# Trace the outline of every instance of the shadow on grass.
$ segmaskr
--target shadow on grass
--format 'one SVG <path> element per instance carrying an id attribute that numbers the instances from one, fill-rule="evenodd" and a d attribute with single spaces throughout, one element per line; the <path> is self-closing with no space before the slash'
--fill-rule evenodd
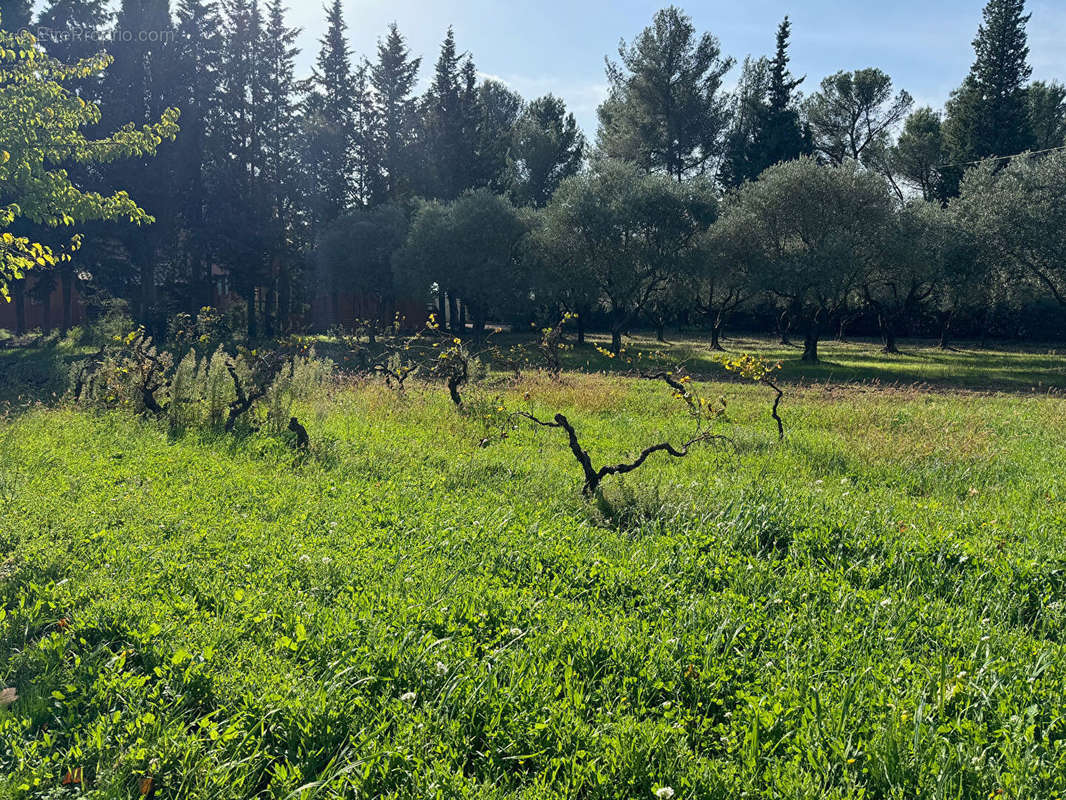
<path id="1" fill-rule="evenodd" d="M 15 411 L 37 405 L 56 405 L 68 391 L 72 367 L 87 355 L 87 351 L 53 338 L 35 346 L 21 347 L 11 347 L 0 349 L 0 409 Z"/>
<path id="2" fill-rule="evenodd" d="M 625 344 L 630 359 L 645 354 L 634 362 L 637 366 L 651 354 L 659 354 L 668 363 L 684 363 L 693 376 L 708 380 L 732 380 L 719 363 L 721 358 L 751 353 L 773 363 L 782 363 L 781 381 L 794 385 L 831 385 L 870 384 L 889 387 L 924 387 L 941 390 L 993 391 L 1025 394 L 1066 392 L 1066 347 L 1050 345 L 979 347 L 961 342 L 955 349 L 941 350 L 931 341 L 916 340 L 902 343 L 900 354 L 883 354 L 879 342 L 855 340 L 845 343 L 830 341 L 820 345 L 822 360 L 816 364 L 804 363 L 800 357 L 802 349 L 794 345 L 783 345 L 766 337 L 737 337 L 724 342 L 725 352 L 712 352 L 708 343 L 699 339 L 676 339 L 669 343 L 657 342 L 654 337 L 637 335 L 629 338 Z M 595 348 L 606 345 L 606 339 L 591 337 L 587 346 L 566 353 L 566 368 L 623 373 L 634 369 L 634 365 L 606 357 Z"/>

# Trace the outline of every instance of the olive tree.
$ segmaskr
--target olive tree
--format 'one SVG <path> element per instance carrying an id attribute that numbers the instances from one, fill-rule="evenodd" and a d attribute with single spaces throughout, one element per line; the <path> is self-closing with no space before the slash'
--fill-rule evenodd
<path id="1" fill-rule="evenodd" d="M 733 215 L 719 220 L 707 231 L 700 236 L 691 259 L 687 283 L 689 300 L 693 309 L 707 320 L 711 327 L 711 350 L 722 351 L 721 334 L 728 317 L 750 299 L 756 290 L 753 274 L 756 264 L 755 254 L 747 244 L 742 215 Z"/>
<path id="2" fill-rule="evenodd" d="M 321 273 L 332 289 L 334 319 L 337 319 L 337 297 L 340 290 L 352 291 L 372 300 L 376 306 L 376 322 L 384 322 L 388 312 L 388 307 L 394 296 L 393 256 L 405 242 L 407 231 L 407 218 L 402 208 L 393 204 L 384 204 L 371 209 L 360 209 L 339 219 L 321 237 L 317 253 Z"/>
<path id="3" fill-rule="evenodd" d="M 683 263 L 695 241 L 713 219 L 715 204 L 711 186 L 702 180 L 677 183 L 662 175 L 644 173 L 629 163 L 604 160 L 594 170 L 565 180 L 544 213 L 544 233 L 554 260 L 565 267 L 579 284 L 596 288 L 597 300 L 609 316 L 613 352 L 620 352 L 623 333 L 660 293 L 683 274 Z"/>
<path id="4" fill-rule="evenodd" d="M 961 226 L 975 238 L 986 260 L 1007 267 L 1017 279 L 1034 283 L 1043 289 L 1061 305 L 1066 307 L 1066 152 L 1061 151 L 1037 157 L 1016 159 L 1003 169 L 993 162 L 987 162 L 970 171 L 963 180 L 959 198 L 953 201 L 952 208 Z"/>
<path id="5" fill-rule="evenodd" d="M 476 335 L 480 336 L 491 314 L 508 314 L 519 304 L 529 299 L 530 291 L 521 244 L 529 229 L 529 221 L 506 199 L 483 188 L 463 195 L 449 205 L 427 204 L 416 214 L 405 244 L 396 257 L 397 280 L 408 290 L 428 294 L 435 285 L 439 294 L 445 291 L 460 300 L 468 312 Z"/>
<path id="6" fill-rule="evenodd" d="M 885 180 L 850 161 L 838 166 L 822 166 L 809 157 L 771 167 L 757 181 L 743 185 L 727 203 L 719 223 L 721 230 L 732 232 L 732 245 L 751 265 L 756 285 L 782 300 L 803 325 L 805 337 L 803 361 L 818 362 L 818 345 L 823 326 L 845 307 L 850 295 L 860 286 L 884 251 L 884 232 L 893 212 L 893 199 Z"/>
<path id="7" fill-rule="evenodd" d="M 949 229 L 946 223 L 947 212 L 938 204 L 924 201 L 915 201 L 902 206 L 881 232 L 884 238 L 880 258 L 873 263 L 862 284 L 862 296 L 866 303 L 876 314 L 886 354 L 898 354 L 897 337 L 907 321 L 917 315 L 926 301 L 932 296 L 943 276 L 947 242 L 945 237 Z"/>

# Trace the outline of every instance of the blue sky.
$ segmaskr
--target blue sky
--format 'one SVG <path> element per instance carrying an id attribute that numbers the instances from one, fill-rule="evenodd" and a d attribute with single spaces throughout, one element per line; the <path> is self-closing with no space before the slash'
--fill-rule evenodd
<path id="1" fill-rule="evenodd" d="M 392 20 L 398 23 L 414 53 L 423 56 L 423 85 L 432 68 L 447 25 L 454 24 L 459 48 L 471 52 L 481 73 L 501 79 L 528 99 L 551 91 L 564 98 L 591 139 L 595 135 L 597 106 L 605 94 L 604 55 L 615 56 L 620 37 L 630 41 L 664 3 L 645 0 L 344 0 L 352 47 L 358 55 L 374 56 L 377 41 Z M 885 70 L 920 103 L 940 107 L 967 72 L 972 60 L 972 44 L 985 0 L 791 0 L 704 0 L 679 4 L 691 15 L 698 29 L 711 32 L 721 40 L 724 52 L 741 62 L 744 56 L 772 53 L 776 26 L 786 13 L 793 19 L 793 71 L 808 78 L 802 89 L 812 91 L 823 77 L 838 70 L 875 66 Z M 1030 0 L 1030 41 L 1035 78 L 1066 80 L 1066 0 Z M 300 70 L 307 75 L 324 28 L 322 0 L 289 0 L 291 24 L 302 28 Z M 735 81 L 738 68 L 728 78 Z"/>
<path id="2" fill-rule="evenodd" d="M 604 55 L 616 53 L 620 36 L 629 40 L 647 24 L 662 3 L 631 0 L 385 0 L 346 0 L 344 6 L 354 51 L 373 56 L 377 39 L 392 20 L 396 20 L 414 52 L 423 56 L 423 79 L 430 72 L 446 27 L 453 23 L 459 47 L 472 53 L 481 73 L 502 79 L 529 99 L 550 91 L 564 98 L 590 137 L 595 135 L 595 109 L 605 94 Z M 885 70 L 920 103 L 940 107 L 967 72 L 973 57 L 971 44 L 980 21 L 984 0 L 884 0 L 876 4 L 851 0 L 812 0 L 785 2 L 778 0 L 705 0 L 680 4 L 699 28 L 719 37 L 725 52 L 742 62 L 744 56 L 772 53 L 776 25 L 786 13 L 793 19 L 793 71 L 808 76 L 803 88 L 810 92 L 824 76 L 838 70 L 876 66 Z M 1035 77 L 1066 80 L 1066 0 L 1031 0 L 1030 41 Z M 323 29 L 321 2 L 292 2 L 292 23 L 303 28 L 301 67 L 309 70 Z"/>

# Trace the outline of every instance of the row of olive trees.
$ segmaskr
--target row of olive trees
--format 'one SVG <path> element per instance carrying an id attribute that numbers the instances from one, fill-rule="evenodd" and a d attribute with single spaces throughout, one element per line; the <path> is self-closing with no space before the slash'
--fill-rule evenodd
<path id="1" fill-rule="evenodd" d="M 1041 286 L 1066 305 L 1066 153 L 989 163 L 972 171 L 963 183 L 961 196 L 946 207 L 917 199 L 902 202 L 884 177 L 853 162 L 832 166 L 807 157 L 778 165 L 724 197 L 711 182 L 695 179 L 681 183 L 608 159 L 563 183 L 545 210 L 521 209 L 485 189 L 469 193 L 449 204 L 429 203 L 412 208 L 380 207 L 344 221 L 323 242 L 319 252 L 330 274 L 345 276 L 350 288 L 379 297 L 383 305 L 396 294 L 435 299 L 440 315 L 460 331 L 470 325 L 477 336 L 490 321 L 516 318 L 538 307 L 575 313 L 579 321 L 595 316 L 606 320 L 614 352 L 621 349 L 623 335 L 640 320 L 680 315 L 705 321 L 716 349 L 727 318 L 748 304 L 771 302 L 779 311 L 782 329 L 802 332 L 805 360 L 817 361 L 820 338 L 860 309 L 877 318 L 888 353 L 897 351 L 897 337 L 918 314 L 936 315 L 945 333 L 956 316 L 987 304 L 996 287 L 1011 283 Z"/>

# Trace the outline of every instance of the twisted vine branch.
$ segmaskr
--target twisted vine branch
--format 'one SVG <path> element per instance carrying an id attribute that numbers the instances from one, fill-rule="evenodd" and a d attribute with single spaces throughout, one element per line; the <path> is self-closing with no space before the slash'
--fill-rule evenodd
<path id="1" fill-rule="evenodd" d="M 604 466 L 597 470 L 593 465 L 590 454 L 581 445 L 575 428 L 563 413 L 556 414 L 553 421 L 542 420 L 528 412 L 516 412 L 516 416 L 524 418 L 542 427 L 564 430 L 567 434 L 571 451 L 583 470 L 585 479 L 583 494 L 587 497 L 593 495 L 598 489 L 604 479 L 612 475 L 623 475 L 637 470 L 653 455 L 659 452 L 664 452 L 675 458 L 684 458 L 688 456 L 692 447 L 700 443 L 715 440 L 728 441 L 727 437 L 704 432 L 677 448 L 668 442 L 659 443 L 645 448 L 634 461 Z"/>

